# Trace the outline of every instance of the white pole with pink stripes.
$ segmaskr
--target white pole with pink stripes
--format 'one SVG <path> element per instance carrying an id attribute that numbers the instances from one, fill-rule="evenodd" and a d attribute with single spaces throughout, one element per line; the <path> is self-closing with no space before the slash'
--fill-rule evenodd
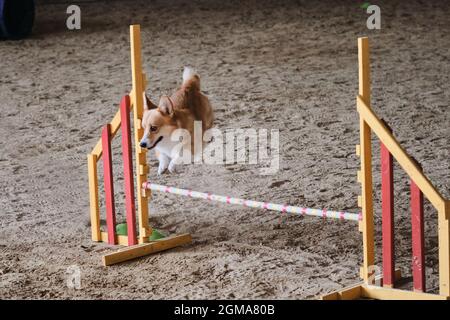
<path id="1" fill-rule="evenodd" d="M 155 191 L 180 195 L 193 198 L 197 198 L 205 200 L 214 201 L 229 204 L 239 205 L 247 207 L 277 211 L 284 213 L 289 213 L 327 218 L 333 218 L 343 220 L 360 221 L 362 217 L 361 213 L 353 213 L 338 211 L 334 211 L 323 209 L 315 209 L 295 206 L 278 204 L 243 199 L 201 192 L 156 184 L 145 182 L 143 184 L 143 188 Z"/>

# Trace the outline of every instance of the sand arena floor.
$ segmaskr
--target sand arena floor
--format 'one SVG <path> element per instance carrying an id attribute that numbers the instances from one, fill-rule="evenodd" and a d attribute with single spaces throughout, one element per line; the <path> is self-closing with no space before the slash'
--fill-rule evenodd
<path id="1" fill-rule="evenodd" d="M 369 35 L 371 43 L 373 109 L 389 123 L 401 143 L 423 166 L 425 172 L 446 198 L 450 196 L 449 144 L 450 58 L 450 3 L 409 1 L 379 1 L 382 11 L 382 30 L 372 32 L 365 27 L 366 14 L 355 1 L 344 1 L 338 5 L 331 1 L 245 1 L 138 1 L 82 2 L 82 30 L 69 32 L 65 27 L 67 4 L 39 0 L 34 34 L 26 40 L 0 42 L 0 205 L 0 298 L 86 298 L 91 299 L 160 298 L 266 298 L 311 299 L 357 281 L 362 255 L 361 237 L 356 223 L 297 217 L 282 219 L 275 213 L 198 201 L 156 193 L 150 205 L 151 225 L 167 233 L 191 232 L 194 240 L 192 245 L 108 268 L 102 267 L 100 257 L 111 248 L 90 241 L 86 155 L 96 143 L 102 126 L 112 118 L 122 95 L 130 90 L 129 23 L 140 23 L 142 28 L 143 62 L 149 81 L 149 95 L 155 100 L 179 86 L 183 65 L 195 66 L 202 78 L 202 86 L 214 105 L 218 128 L 263 128 L 280 130 L 280 169 L 275 175 L 259 175 L 259 166 L 240 164 L 218 166 L 192 165 L 182 167 L 180 174 L 157 176 L 155 156 L 150 154 L 150 178 L 157 183 L 238 197 L 357 212 L 357 195 L 361 192 L 355 176 L 360 163 L 354 152 L 359 136 L 355 98 L 358 89 L 357 58 L 357 36 Z M 408 276 L 410 261 L 409 181 L 396 165 L 396 242 L 399 265 Z M 427 283 L 433 293 L 437 287 L 437 214 L 426 202 Z M 118 221 L 124 220 L 123 191 L 120 174 L 121 158 L 115 157 L 114 166 L 119 182 L 116 186 Z M 374 143 L 375 214 L 380 215 L 378 145 Z M 81 288 L 77 290 L 67 288 L 67 267 L 78 266 L 81 272 Z M 118 154 L 121 146 L 116 140 L 112 149 Z"/>

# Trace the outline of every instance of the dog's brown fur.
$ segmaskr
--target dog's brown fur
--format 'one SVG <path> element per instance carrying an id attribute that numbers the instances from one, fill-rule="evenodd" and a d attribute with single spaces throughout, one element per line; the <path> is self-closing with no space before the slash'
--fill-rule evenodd
<path id="1" fill-rule="evenodd" d="M 170 97 L 166 96 L 162 96 L 157 107 L 146 95 L 145 108 L 142 123 L 144 130 L 144 136 L 142 142 L 147 137 L 149 142 L 147 147 L 151 149 L 160 143 L 158 140 L 162 135 L 167 145 L 168 136 L 175 130 L 179 128 L 187 130 L 191 135 L 192 152 L 193 151 L 194 135 L 194 120 L 202 121 L 202 130 L 204 132 L 212 127 L 214 118 L 212 109 L 208 99 L 200 90 L 200 77 L 189 68 L 187 73 L 183 74 L 183 82 L 180 88 L 173 93 Z M 162 144 L 156 151 L 164 152 Z"/>
<path id="2" fill-rule="evenodd" d="M 214 120 L 213 116 L 213 112 L 208 100 L 200 91 L 200 79 L 198 75 L 194 75 L 193 77 L 182 83 L 184 84 L 169 97 L 163 95 L 160 99 L 158 107 L 146 96 L 146 109 L 144 113 L 142 124 L 144 129 L 152 125 L 159 127 L 167 125 L 185 129 L 193 134 L 193 120 L 202 121 L 202 126 L 203 132 L 211 128 Z M 159 115 L 154 113 L 146 112 L 155 108 Z"/>

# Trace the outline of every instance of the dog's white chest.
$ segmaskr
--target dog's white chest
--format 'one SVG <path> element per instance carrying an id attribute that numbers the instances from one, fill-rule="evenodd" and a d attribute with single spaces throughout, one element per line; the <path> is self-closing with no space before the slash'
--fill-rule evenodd
<path id="1" fill-rule="evenodd" d="M 169 137 L 164 137 L 163 140 L 161 140 L 160 144 L 159 142 L 155 148 L 157 151 L 164 154 L 170 158 L 173 158 L 173 154 L 171 153 L 175 152 L 180 149 L 180 142 L 178 141 L 171 141 Z"/>

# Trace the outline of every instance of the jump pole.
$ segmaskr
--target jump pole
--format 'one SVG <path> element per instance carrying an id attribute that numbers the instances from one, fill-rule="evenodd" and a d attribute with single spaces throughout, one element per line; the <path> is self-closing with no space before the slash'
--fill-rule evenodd
<path id="1" fill-rule="evenodd" d="M 354 213 L 334 211 L 323 209 L 315 209 L 296 206 L 286 205 L 236 198 L 228 196 L 219 195 L 201 192 L 162 185 L 145 182 L 142 186 L 144 190 L 150 190 L 160 192 L 173 194 L 192 198 L 196 198 L 215 202 L 219 202 L 227 204 L 238 205 L 246 207 L 276 211 L 284 213 L 291 213 L 301 215 L 313 216 L 325 218 L 331 218 L 343 220 L 360 221 L 363 215 Z"/>

